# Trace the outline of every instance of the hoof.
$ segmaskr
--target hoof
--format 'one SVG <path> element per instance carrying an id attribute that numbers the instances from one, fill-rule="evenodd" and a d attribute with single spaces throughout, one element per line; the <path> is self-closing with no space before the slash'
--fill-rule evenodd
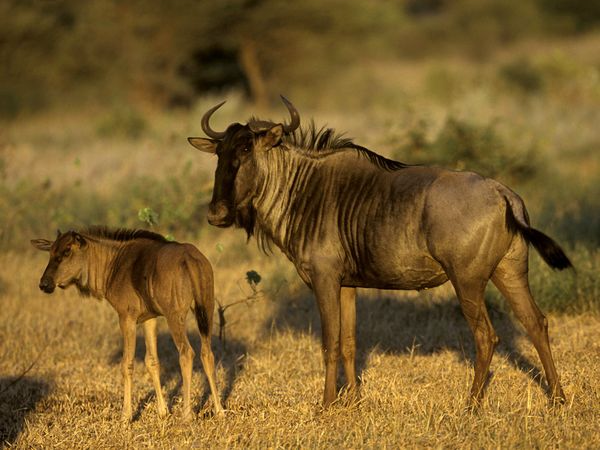
<path id="1" fill-rule="evenodd" d="M 122 415 L 120 421 L 121 425 L 125 427 L 128 427 L 130 424 L 132 420 L 131 415 Z"/>
<path id="2" fill-rule="evenodd" d="M 467 412 L 471 414 L 475 414 L 480 410 L 481 406 L 481 401 L 473 397 L 470 397 L 467 405 L 465 409 L 466 411 Z"/>

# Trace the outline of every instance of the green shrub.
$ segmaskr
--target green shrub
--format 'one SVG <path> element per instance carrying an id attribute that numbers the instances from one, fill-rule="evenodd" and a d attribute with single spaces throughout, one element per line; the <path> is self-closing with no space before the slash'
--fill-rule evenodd
<path id="1" fill-rule="evenodd" d="M 141 137 L 143 133 L 147 131 L 148 126 L 146 121 L 142 115 L 134 109 L 128 108 L 117 108 L 104 118 L 100 122 L 97 127 L 97 135 L 104 138 L 109 138 L 118 137 L 130 139 L 137 139 Z"/>
<path id="2" fill-rule="evenodd" d="M 461 170 L 471 170 L 490 177 L 498 177 L 511 181 L 525 180 L 535 175 L 539 157 L 537 151 L 532 147 L 516 152 L 507 146 L 496 130 L 495 123 L 482 126 L 450 117 L 435 138 L 431 140 L 427 140 L 427 126 L 425 122 L 419 122 L 415 128 L 408 131 L 408 143 L 401 149 L 402 155 L 398 155 L 400 160 L 407 160 L 413 163 L 421 163 L 441 166 Z"/>
<path id="3" fill-rule="evenodd" d="M 544 80 L 541 72 L 529 61 L 531 60 L 521 57 L 501 66 L 499 70 L 500 77 L 509 87 L 513 87 L 527 94 L 537 93 L 543 89 L 544 85 Z"/>

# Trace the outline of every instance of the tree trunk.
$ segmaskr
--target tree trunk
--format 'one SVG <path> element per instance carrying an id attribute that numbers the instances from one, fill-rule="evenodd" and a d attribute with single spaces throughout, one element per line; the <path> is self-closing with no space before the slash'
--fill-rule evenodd
<path id="1" fill-rule="evenodd" d="M 250 39 L 244 39 L 241 44 L 239 58 L 240 56 L 240 63 L 249 84 L 251 98 L 257 108 L 265 110 L 268 105 L 268 94 L 266 84 L 257 55 L 256 45 L 254 41 Z"/>

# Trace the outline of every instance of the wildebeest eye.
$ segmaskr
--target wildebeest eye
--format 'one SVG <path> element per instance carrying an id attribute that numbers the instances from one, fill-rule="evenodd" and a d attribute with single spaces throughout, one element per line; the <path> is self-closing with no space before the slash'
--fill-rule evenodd
<path id="1" fill-rule="evenodd" d="M 250 148 L 248 147 L 244 147 L 243 152 L 248 153 L 246 152 L 250 152 Z"/>

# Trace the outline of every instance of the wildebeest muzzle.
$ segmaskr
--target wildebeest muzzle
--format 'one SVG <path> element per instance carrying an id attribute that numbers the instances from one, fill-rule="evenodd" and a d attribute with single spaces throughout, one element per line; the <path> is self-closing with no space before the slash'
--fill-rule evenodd
<path id="1" fill-rule="evenodd" d="M 220 227 L 227 227 L 233 224 L 234 219 L 230 209 L 224 201 L 219 201 L 215 203 L 210 202 L 209 209 L 207 216 L 208 218 L 208 222 L 212 225 Z"/>

